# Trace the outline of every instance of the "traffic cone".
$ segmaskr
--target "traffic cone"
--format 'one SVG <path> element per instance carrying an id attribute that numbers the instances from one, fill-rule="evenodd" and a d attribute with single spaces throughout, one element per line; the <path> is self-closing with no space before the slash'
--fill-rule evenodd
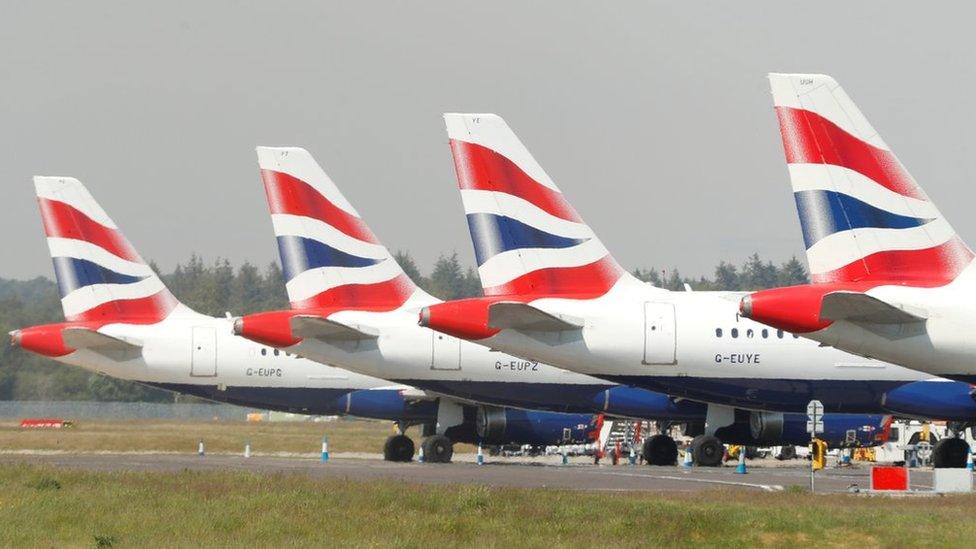
<path id="1" fill-rule="evenodd" d="M 422 444 L 419 449 L 417 460 L 418 463 L 423 463 L 424 461 L 424 449 Z"/>
<path id="2" fill-rule="evenodd" d="M 966 469 L 970 471 L 974 471 L 974 465 L 972 453 L 967 453 Z"/>
<path id="3" fill-rule="evenodd" d="M 477 465 L 484 465 L 484 456 L 481 443 L 478 445 L 476 461 Z"/>
<path id="4" fill-rule="evenodd" d="M 693 466 L 692 450 L 690 446 L 684 450 L 684 459 L 682 464 L 684 468 L 685 467 L 689 468 Z"/>
<path id="5" fill-rule="evenodd" d="M 567 453 L 565 449 L 563 449 L 561 453 L 562 457 L 561 461 L 562 465 L 568 465 L 568 458 Z"/>
<path id="6" fill-rule="evenodd" d="M 747 474 L 745 459 L 746 458 L 745 453 L 746 455 L 745 447 L 740 447 L 739 452 L 738 460 L 738 464 L 735 471 L 736 474 Z"/>
<path id="7" fill-rule="evenodd" d="M 322 443 L 321 456 L 321 462 L 327 462 L 329 459 L 329 454 L 327 436 L 323 435 Z"/>
<path id="8" fill-rule="evenodd" d="M 250 458 L 251 456 L 251 445 L 249 441 L 247 441 L 245 445 L 244 452 L 244 457 L 246 458 Z"/>
<path id="9" fill-rule="evenodd" d="M 844 449 L 841 453 L 841 465 L 845 466 L 849 466 L 851 463 L 851 457 L 852 449 Z"/>
<path id="10" fill-rule="evenodd" d="M 198 455 L 200 456 L 205 456 L 204 443 L 202 439 L 199 441 L 198 448 Z"/>

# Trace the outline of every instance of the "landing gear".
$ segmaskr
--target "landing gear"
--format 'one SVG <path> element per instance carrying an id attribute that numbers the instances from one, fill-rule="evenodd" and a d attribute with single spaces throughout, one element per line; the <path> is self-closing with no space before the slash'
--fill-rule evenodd
<path id="1" fill-rule="evenodd" d="M 710 435 L 701 435 L 692 439 L 691 446 L 692 454 L 695 464 L 699 466 L 710 467 L 720 466 L 724 455 L 725 449 L 723 444 L 717 437 Z"/>
<path id="2" fill-rule="evenodd" d="M 387 438 L 384 444 L 384 460 L 394 462 L 408 462 L 412 460 L 415 450 L 414 442 L 408 437 L 402 434 L 394 435 Z"/>
<path id="3" fill-rule="evenodd" d="M 944 438 L 935 444 L 932 454 L 933 458 L 933 464 L 935 468 L 965 468 L 970 448 L 967 442 L 961 438 Z"/>
<path id="4" fill-rule="evenodd" d="M 642 453 L 645 461 L 650 465 L 674 465 L 677 463 L 678 451 L 676 442 L 668 435 L 658 434 L 646 439 L 643 444 Z"/>
<path id="5" fill-rule="evenodd" d="M 453 442 L 447 437 L 443 435 L 435 435 L 427 437 L 423 440 L 422 445 L 425 461 L 431 463 L 449 463 L 453 455 Z"/>
<path id="6" fill-rule="evenodd" d="M 781 461 L 791 460 L 797 457 L 796 446 L 782 446 L 777 454 L 776 453 L 775 459 Z"/>

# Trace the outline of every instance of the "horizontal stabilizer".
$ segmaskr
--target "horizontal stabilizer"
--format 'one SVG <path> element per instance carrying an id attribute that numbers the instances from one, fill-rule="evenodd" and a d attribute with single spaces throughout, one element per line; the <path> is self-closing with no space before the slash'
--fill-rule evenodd
<path id="1" fill-rule="evenodd" d="M 139 355 L 142 348 L 140 344 L 107 335 L 87 328 L 73 327 L 62 330 L 62 337 L 66 345 L 75 349 L 84 349 L 96 352 L 114 360 L 123 361 L 132 359 Z"/>
<path id="2" fill-rule="evenodd" d="M 823 297 L 820 316 L 824 320 L 846 320 L 854 322 L 859 322 L 879 324 L 901 324 L 921 322 L 925 320 L 924 316 L 912 313 L 864 293 L 848 292 L 833 292 L 827 294 Z"/>
<path id="3" fill-rule="evenodd" d="M 576 330 L 582 328 L 583 324 L 582 320 L 564 315 L 557 315 L 546 312 L 525 303 L 517 302 L 498 302 L 490 305 L 488 323 L 491 328 L 498 329 L 510 329 L 522 331 L 557 331 Z"/>
<path id="4" fill-rule="evenodd" d="M 295 316 L 290 319 L 292 331 L 295 336 L 303 338 L 313 338 L 325 341 L 351 341 L 375 339 L 379 336 L 378 332 L 372 328 L 360 325 L 348 325 L 325 318 L 314 316 Z"/>

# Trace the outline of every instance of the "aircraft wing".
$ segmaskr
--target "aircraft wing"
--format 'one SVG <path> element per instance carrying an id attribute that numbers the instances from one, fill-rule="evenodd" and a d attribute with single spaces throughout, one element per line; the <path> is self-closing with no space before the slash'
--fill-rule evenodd
<path id="1" fill-rule="evenodd" d="M 820 316 L 824 320 L 845 320 L 856 322 L 879 324 L 902 324 L 922 322 L 926 319 L 924 315 L 910 312 L 864 293 L 848 292 L 833 292 L 827 294 L 823 297 Z"/>
<path id="2" fill-rule="evenodd" d="M 137 356 L 141 353 L 142 348 L 141 344 L 107 335 L 88 328 L 76 327 L 69 327 L 62 330 L 62 337 L 66 345 L 76 349 L 85 349 L 93 351 L 112 359 L 121 361 L 128 360 Z"/>
<path id="3" fill-rule="evenodd" d="M 511 329 L 523 331 L 563 331 L 580 329 L 583 325 L 582 320 L 564 315 L 555 315 L 541 310 L 531 305 L 520 302 L 498 302 L 490 305 L 488 323 L 491 328 L 502 329 Z"/>
<path id="4" fill-rule="evenodd" d="M 379 335 L 377 331 L 369 327 L 360 325 L 350 325 L 317 316 L 295 316 L 290 319 L 291 329 L 295 335 L 304 338 L 313 338 L 325 341 L 353 341 L 371 339 L 376 339 Z"/>

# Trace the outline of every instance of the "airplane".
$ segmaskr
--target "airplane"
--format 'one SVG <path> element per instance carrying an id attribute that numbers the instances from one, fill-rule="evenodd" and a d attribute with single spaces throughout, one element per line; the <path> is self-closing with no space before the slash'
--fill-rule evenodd
<path id="1" fill-rule="evenodd" d="M 976 383 L 976 343 L 971 336 L 976 326 L 976 315 L 973 253 L 901 163 L 861 111 L 832 77 L 814 74 L 773 74 L 769 77 L 813 283 L 756 292 L 741 299 L 741 315 L 772 326 L 790 330 L 825 345 L 876 358 L 947 378 Z"/>
<path id="2" fill-rule="evenodd" d="M 427 306 L 421 310 L 419 324 L 504 352 L 619 383 L 709 403 L 706 434 L 734 420 L 734 409 L 803 413 L 811 400 L 820 400 L 828 413 L 893 413 L 899 416 L 973 421 L 975 408 L 968 386 L 890 364 L 826 348 L 782 330 L 772 329 L 739 315 L 740 292 L 673 292 L 648 285 L 622 269 L 502 118 L 492 114 L 446 114 L 445 121 L 485 297 L 458 300 Z M 936 461 L 962 465 L 966 454 L 954 443 L 946 443 Z"/>
<path id="3" fill-rule="evenodd" d="M 311 359 L 426 390 L 484 404 L 580 413 L 603 413 L 609 416 L 702 424 L 707 417 L 707 405 L 561 370 L 538 361 L 521 359 L 416 325 L 420 308 L 441 302 L 416 286 L 309 152 L 298 147 L 257 147 L 259 166 L 267 196 L 291 309 L 250 314 L 235 321 L 235 334 Z M 730 425 L 715 432 L 720 441 L 742 444 L 804 444 L 808 439 L 804 430 L 807 417 L 802 414 L 740 413 Z M 835 445 L 843 445 L 849 430 L 868 436 L 857 444 L 868 444 L 885 429 L 882 415 L 830 416 L 826 420 Z M 677 461 L 677 445 L 669 435 L 661 434 L 648 438 L 642 451 L 648 464 L 667 465 Z M 722 456 L 721 443 L 714 440 L 697 454 L 699 465 L 717 465 Z M 439 429 L 451 425 L 446 415 L 439 418 Z"/>
<path id="4" fill-rule="evenodd" d="M 511 443 L 541 445 L 590 442 L 598 433 L 602 420 L 592 414 L 561 414 L 471 405 L 396 383 L 314 362 L 231 335 L 233 318 L 215 318 L 195 312 L 175 298 L 79 180 L 68 177 L 34 177 L 34 182 L 66 322 L 24 328 L 10 332 L 11 344 L 58 361 L 102 374 L 212 400 L 273 410 L 322 415 L 347 415 L 395 421 L 400 431 L 386 440 L 383 455 L 389 461 L 411 461 L 415 443 L 403 432 L 411 425 L 433 425 L 444 407 L 461 417 L 426 449 L 432 462 L 444 457 L 443 449 L 456 441 L 492 444 Z"/>

